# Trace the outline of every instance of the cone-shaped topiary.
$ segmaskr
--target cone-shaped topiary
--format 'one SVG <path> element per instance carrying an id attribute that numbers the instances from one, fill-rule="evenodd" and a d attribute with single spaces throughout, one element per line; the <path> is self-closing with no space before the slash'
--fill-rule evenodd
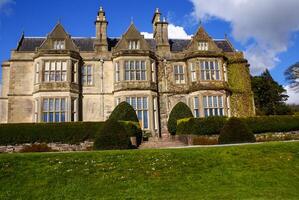
<path id="1" fill-rule="evenodd" d="M 94 149 L 99 150 L 122 149 L 127 149 L 131 148 L 130 138 L 129 137 L 123 125 L 116 121 L 111 120 L 107 120 L 102 128 L 98 131 L 97 136 L 94 143 Z"/>
<path id="2" fill-rule="evenodd" d="M 109 118 L 109 120 L 118 121 L 130 121 L 139 122 L 138 118 L 137 117 L 136 113 L 134 109 L 131 105 L 126 102 L 122 102 L 114 109 Z"/>
<path id="3" fill-rule="evenodd" d="M 168 122 L 167 127 L 168 125 L 168 130 L 171 135 L 175 135 L 176 133 L 177 124 L 177 120 L 185 118 L 189 118 L 193 117 L 193 115 L 190 109 L 185 103 L 181 102 L 178 102 L 173 108 L 169 116 Z"/>
<path id="4" fill-rule="evenodd" d="M 249 128 L 246 123 L 237 118 L 230 118 L 226 124 L 225 124 L 220 133 L 220 135 L 218 141 L 221 144 L 244 143 L 249 142 L 256 142 L 255 137 L 251 130 Z"/>

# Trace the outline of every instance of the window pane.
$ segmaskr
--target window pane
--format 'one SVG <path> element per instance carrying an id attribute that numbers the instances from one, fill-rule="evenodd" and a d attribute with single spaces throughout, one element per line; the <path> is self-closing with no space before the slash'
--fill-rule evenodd
<path id="1" fill-rule="evenodd" d="M 194 97 L 194 107 L 196 110 L 199 106 L 199 101 L 198 97 Z"/>
<path id="2" fill-rule="evenodd" d="M 142 121 L 142 111 L 137 111 L 137 116 L 140 121 Z"/>
<path id="3" fill-rule="evenodd" d="M 175 75 L 176 74 L 180 73 L 179 72 L 178 66 L 174 66 Z"/>
<path id="4" fill-rule="evenodd" d="M 55 115 L 55 122 L 59 122 L 59 112 L 56 112 Z"/>
<path id="5" fill-rule="evenodd" d="M 208 107 L 212 107 L 213 103 L 212 105 L 212 96 L 208 96 Z"/>
<path id="6" fill-rule="evenodd" d="M 66 81 L 66 72 L 62 72 L 62 76 L 61 79 L 62 81 Z"/>
<path id="7" fill-rule="evenodd" d="M 48 99 L 44 99 L 43 102 L 43 111 L 48 111 Z"/>
<path id="8" fill-rule="evenodd" d="M 47 113 L 43 113 L 43 122 L 48 122 L 48 114 Z"/>
<path id="9" fill-rule="evenodd" d="M 146 80 L 146 71 L 142 71 L 141 74 L 141 80 Z"/>
<path id="10" fill-rule="evenodd" d="M 66 121 L 65 116 L 65 112 L 62 112 L 61 115 L 61 119 L 60 120 L 61 122 L 65 122 Z"/>
<path id="11" fill-rule="evenodd" d="M 51 63 L 47 62 L 45 64 L 45 70 L 48 71 L 50 70 L 50 64 Z"/>
<path id="12" fill-rule="evenodd" d="M 140 70 L 140 61 L 136 61 L 136 70 Z"/>
<path id="13" fill-rule="evenodd" d="M 60 71 L 56 71 L 55 78 L 56 81 L 61 81 L 61 72 Z"/>
<path id="14" fill-rule="evenodd" d="M 134 61 L 130 61 L 130 70 L 134 70 Z"/>
<path id="15" fill-rule="evenodd" d="M 53 111 L 54 109 L 54 104 L 53 99 L 49 99 L 49 111 Z"/>
<path id="16" fill-rule="evenodd" d="M 127 61 L 125 61 L 125 69 L 128 70 L 129 70 L 129 62 Z"/>
<path id="17" fill-rule="evenodd" d="M 51 62 L 51 71 L 55 71 L 55 62 Z"/>
<path id="18" fill-rule="evenodd" d="M 212 60 L 210 63 L 210 69 L 213 70 L 214 70 L 214 62 Z"/>
<path id="19" fill-rule="evenodd" d="M 208 114 L 208 109 L 204 109 L 204 113 L 205 117 L 206 117 L 210 116 Z"/>
<path id="20" fill-rule="evenodd" d="M 62 62 L 62 70 L 65 71 L 67 70 L 67 63 L 66 62 Z"/>
<path id="21" fill-rule="evenodd" d="M 87 66 L 87 74 L 90 75 L 92 74 L 92 67 L 91 66 Z"/>
<path id="22" fill-rule="evenodd" d="M 217 96 L 213 96 L 213 107 L 218 107 L 218 100 Z"/>
<path id="23" fill-rule="evenodd" d="M 146 70 L 146 66 L 145 61 L 141 61 L 141 68 L 142 70 Z"/>
<path id="24" fill-rule="evenodd" d="M 53 112 L 50 112 L 49 115 L 49 122 L 54 122 L 54 117 Z"/>
<path id="25" fill-rule="evenodd" d="M 147 109 L 148 108 L 147 97 L 144 97 L 143 100 L 143 109 Z"/>
<path id="26" fill-rule="evenodd" d="M 220 108 L 219 110 L 219 114 L 220 116 L 224 116 L 223 109 L 224 108 Z"/>
<path id="27" fill-rule="evenodd" d="M 148 111 L 143 111 L 143 126 L 146 130 L 148 127 Z"/>
<path id="28" fill-rule="evenodd" d="M 220 80 L 220 74 L 218 70 L 216 72 L 216 80 Z"/>
<path id="29" fill-rule="evenodd" d="M 66 110 L 65 99 L 63 99 L 65 98 L 61 99 L 61 111 L 65 111 Z"/>
<path id="30" fill-rule="evenodd" d="M 136 80 L 142 80 L 141 75 L 141 71 L 137 71 L 136 74 Z"/>
<path id="31" fill-rule="evenodd" d="M 129 77 L 129 73 L 130 75 L 129 71 L 126 71 L 125 74 L 125 80 L 130 80 Z"/>
<path id="32" fill-rule="evenodd" d="M 201 70 L 201 79 L 204 80 L 205 80 L 205 71 L 203 70 Z"/>
<path id="33" fill-rule="evenodd" d="M 206 109 L 207 105 L 207 97 L 205 95 L 203 98 L 203 105 Z"/>
<path id="34" fill-rule="evenodd" d="M 142 109 L 142 99 L 143 98 L 139 97 L 137 99 L 137 109 Z"/>
<path id="35" fill-rule="evenodd" d="M 218 62 L 219 61 L 215 61 L 215 69 L 218 70 L 219 69 Z"/>
<path id="36" fill-rule="evenodd" d="M 56 70 L 57 68 L 57 70 L 61 70 L 61 62 L 57 62 Z"/>
<path id="37" fill-rule="evenodd" d="M 132 104 L 130 102 L 130 98 L 128 97 L 126 97 L 126 102 L 130 104 Z"/>
<path id="38" fill-rule="evenodd" d="M 220 96 L 218 97 L 219 103 L 219 107 L 223 107 L 223 105 L 222 96 Z"/>
<path id="39" fill-rule="evenodd" d="M 59 100 L 60 102 L 60 99 L 55 99 L 55 111 L 60 111 L 60 105 L 58 104 L 60 104 Z"/>
<path id="40" fill-rule="evenodd" d="M 132 103 L 131 102 L 132 107 L 136 110 L 136 97 L 132 97 L 131 99 Z"/>

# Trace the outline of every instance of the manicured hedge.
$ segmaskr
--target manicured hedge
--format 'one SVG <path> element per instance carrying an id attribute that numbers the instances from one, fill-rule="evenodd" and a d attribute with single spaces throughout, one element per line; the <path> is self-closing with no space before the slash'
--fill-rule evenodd
<path id="1" fill-rule="evenodd" d="M 256 117 L 242 118 L 243 121 L 247 123 L 248 127 L 252 130 L 252 132 L 256 134 L 260 133 L 273 132 L 283 132 L 294 131 L 299 130 L 299 116 L 293 116 L 287 115 L 285 116 L 266 116 Z"/>
<path id="2" fill-rule="evenodd" d="M 36 123 L 14 124 L 0 124 L 0 145 L 10 145 L 27 143 L 42 142 L 46 143 L 55 142 L 65 143 L 72 144 L 79 143 L 90 139 L 94 139 L 96 133 L 102 126 L 104 122 L 69 122 L 65 123 Z"/>
<path id="3" fill-rule="evenodd" d="M 169 118 L 167 124 L 168 130 L 171 135 L 175 135 L 177 130 L 177 121 L 181 119 L 193 117 L 193 115 L 190 109 L 185 103 L 181 102 L 178 102 L 173 108 L 169 115 Z"/>
<path id="4" fill-rule="evenodd" d="M 220 134 L 220 132 L 227 120 L 227 118 L 223 117 L 209 117 L 205 118 L 187 118 L 179 120 L 178 119 L 177 134 L 180 135 L 188 134 L 197 135 L 209 135 Z"/>
<path id="5" fill-rule="evenodd" d="M 254 135 L 245 122 L 237 118 L 233 118 L 230 118 L 221 130 L 220 133 L 218 140 L 219 144 L 229 144 L 240 143 L 255 142 L 256 140 Z"/>
<path id="6" fill-rule="evenodd" d="M 139 122 L 138 118 L 134 109 L 131 105 L 126 102 L 121 102 L 113 111 L 109 117 L 109 120 L 118 121 L 130 121 Z"/>
<path id="7" fill-rule="evenodd" d="M 98 131 L 94 144 L 94 149 L 99 150 L 103 150 L 124 149 L 128 149 L 132 148 L 132 146 L 130 140 L 129 131 L 124 127 L 127 125 L 122 124 L 119 122 L 111 120 L 107 120 L 103 126 L 103 128 Z"/>
<path id="8" fill-rule="evenodd" d="M 299 116 L 293 116 L 290 115 L 286 116 L 268 116 L 256 117 L 240 118 L 241 121 L 245 122 L 252 132 L 255 134 L 271 132 L 283 132 L 294 131 L 299 130 Z M 187 118 L 179 120 L 178 119 L 177 134 L 182 135 L 186 134 L 199 135 L 205 135 L 220 134 L 220 131 L 227 122 L 227 118 L 223 117 L 209 117 L 207 118 Z"/>

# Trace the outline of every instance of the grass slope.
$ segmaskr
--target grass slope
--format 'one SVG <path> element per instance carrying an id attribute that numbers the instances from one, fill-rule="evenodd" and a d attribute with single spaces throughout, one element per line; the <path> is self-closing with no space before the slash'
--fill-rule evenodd
<path id="1" fill-rule="evenodd" d="M 180 149 L 115 151 L 70 153 L 43 153 L 21 154 L 0 154 L 0 199 L 136 199 L 259 199 L 299 199 L 299 142 L 285 143 L 276 142 L 259 145 L 251 145 L 227 147 Z"/>

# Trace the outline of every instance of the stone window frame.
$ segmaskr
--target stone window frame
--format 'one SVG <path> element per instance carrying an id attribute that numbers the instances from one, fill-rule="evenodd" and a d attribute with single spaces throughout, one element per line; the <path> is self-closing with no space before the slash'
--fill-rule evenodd
<path id="1" fill-rule="evenodd" d="M 189 66 L 190 68 L 190 74 L 191 82 L 196 82 L 197 80 L 197 76 L 196 63 L 190 62 Z"/>
<path id="2" fill-rule="evenodd" d="M 60 82 L 67 82 L 67 69 L 68 61 L 64 59 L 60 59 L 62 60 L 46 60 L 44 61 L 43 70 L 43 82 L 47 83 Z M 54 69 L 52 69 L 52 64 L 55 63 Z M 52 80 L 51 76 L 54 76 L 54 80 Z M 57 78 L 57 74 L 59 78 L 58 80 Z M 48 68 L 47 65 L 47 64 L 49 64 Z M 60 65 L 57 64 L 60 63 Z M 65 62 L 65 66 L 64 64 Z"/>
<path id="3" fill-rule="evenodd" d="M 200 116 L 200 105 L 199 107 L 200 101 L 200 97 L 198 96 L 194 96 L 193 99 L 193 114 L 195 118 L 199 118 Z"/>
<path id="4" fill-rule="evenodd" d="M 133 96 L 127 96 L 125 97 L 125 101 L 131 105 L 134 109 L 139 120 L 140 126 L 141 126 L 143 130 L 149 130 L 150 128 L 150 121 L 149 98 L 150 97 L 141 95 L 142 96 L 136 95 L 138 96 L 131 95 Z M 144 118 L 146 115 L 147 123 L 144 123 Z M 139 99 L 141 100 L 140 105 L 139 107 L 138 100 Z M 146 100 L 146 105 L 145 107 L 144 100 L 145 98 Z M 135 103 L 133 103 L 133 99 L 135 99 Z"/>
<path id="5" fill-rule="evenodd" d="M 157 75 L 156 70 L 157 72 L 156 67 L 156 62 L 152 62 L 151 65 L 151 74 L 152 82 L 155 83 L 157 82 Z"/>
<path id="6" fill-rule="evenodd" d="M 86 87 L 90 87 L 94 86 L 94 65 L 92 64 L 84 64 L 81 69 L 81 82 L 82 86 Z M 88 77 L 90 77 L 90 81 L 92 82 L 88 83 Z M 90 73 L 88 73 L 88 67 L 90 67 Z M 83 78 L 86 77 L 85 79 Z"/>
<path id="7" fill-rule="evenodd" d="M 224 102 L 224 95 L 219 95 L 217 94 L 213 95 L 203 94 L 202 97 L 202 105 L 204 116 L 204 117 L 213 116 L 226 116 Z M 221 102 L 220 104 L 220 100 L 221 98 Z"/>
<path id="8" fill-rule="evenodd" d="M 203 81 L 222 81 L 222 71 L 221 62 L 218 60 L 220 59 L 202 59 L 197 63 L 199 63 L 200 73 L 200 80 Z M 205 64 L 209 63 L 208 64 L 208 65 Z M 213 63 L 213 65 L 210 64 Z"/>
<path id="9" fill-rule="evenodd" d="M 58 50 L 65 50 L 66 48 L 66 41 L 62 39 L 60 40 L 54 40 L 53 45 L 53 49 Z"/>
<path id="10" fill-rule="evenodd" d="M 204 41 L 199 41 L 198 44 L 198 50 L 201 51 L 208 51 L 209 50 L 209 46 L 208 42 Z"/>
<path id="11" fill-rule="evenodd" d="M 68 122 L 68 112 L 69 114 L 68 107 L 68 97 L 64 96 L 60 96 L 62 97 L 43 97 L 41 100 L 41 121 L 45 123 L 66 122 Z M 51 110 L 50 105 L 50 100 L 53 100 L 53 105 L 52 103 L 53 108 Z M 57 109 L 56 100 L 59 100 L 59 109 Z M 47 100 L 47 109 L 44 108 L 45 104 L 45 100 Z M 62 101 L 64 98 L 64 109 L 62 109 Z M 50 121 L 50 118 L 52 112 L 53 121 Z M 56 119 L 57 115 L 58 113 L 59 119 L 57 122 Z M 47 114 L 47 119 L 45 122 L 45 114 Z M 64 120 L 61 119 L 63 115 L 62 115 L 64 112 Z"/>
<path id="12" fill-rule="evenodd" d="M 129 43 L 128 49 L 131 50 L 139 50 L 140 48 L 140 41 L 138 40 L 129 40 L 128 44 Z"/>
<path id="13" fill-rule="evenodd" d="M 40 63 L 38 62 L 36 63 L 35 64 L 35 71 L 34 84 L 39 84 L 40 82 Z"/>
<path id="14" fill-rule="evenodd" d="M 121 78 L 120 69 L 120 63 L 121 62 L 117 61 L 115 63 L 115 82 L 120 82 L 120 76 Z"/>
<path id="15" fill-rule="evenodd" d="M 147 64 L 146 60 L 134 59 L 127 59 L 123 61 L 124 65 L 124 81 L 147 81 Z M 136 63 L 139 63 L 139 69 L 136 68 Z M 137 79 L 137 76 L 139 76 L 139 79 Z M 133 63 L 133 65 L 130 64 Z M 144 65 L 141 64 L 144 63 Z M 145 66 L 144 67 L 144 68 L 141 67 Z M 127 76 L 128 74 L 128 78 Z"/>
<path id="16" fill-rule="evenodd" d="M 175 84 L 184 84 L 186 83 L 185 70 L 185 66 L 182 64 L 174 64 L 173 67 L 173 72 L 174 80 Z M 178 69 L 180 68 L 183 70 Z M 175 69 L 177 68 L 178 70 Z"/>

